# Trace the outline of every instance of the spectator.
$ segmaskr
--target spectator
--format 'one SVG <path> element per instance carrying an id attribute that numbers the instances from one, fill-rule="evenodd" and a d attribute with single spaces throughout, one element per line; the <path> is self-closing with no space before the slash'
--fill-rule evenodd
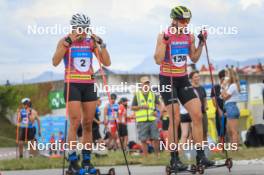
<path id="1" fill-rule="evenodd" d="M 115 121 L 116 119 L 117 121 L 118 113 L 119 106 L 117 102 L 116 104 L 117 96 L 118 95 L 114 94 L 115 93 L 111 94 L 111 104 L 107 104 L 104 109 L 104 123 L 106 127 L 107 127 L 110 132 L 111 135 L 110 136 L 108 139 L 108 148 L 116 150 L 118 148 L 118 144 L 117 127 Z"/>
<path id="2" fill-rule="evenodd" d="M 128 142 L 128 137 L 127 120 L 128 116 L 127 115 L 128 103 L 128 99 L 124 97 L 122 98 L 121 98 L 119 103 L 118 120 L 118 130 L 119 136 L 123 146 L 123 149 L 126 149 Z M 120 142 L 120 146 L 121 148 L 121 144 Z"/>
<path id="3" fill-rule="evenodd" d="M 237 144 L 239 143 L 238 126 L 238 121 L 240 114 L 239 110 L 237 106 L 237 100 L 239 96 L 240 88 L 240 86 L 238 78 L 235 71 L 232 69 L 228 69 L 228 73 L 221 85 L 221 95 L 224 101 L 224 108 L 226 112 L 227 120 L 227 131 L 229 132 L 229 136 L 231 143 L 235 143 Z"/>
<path id="4" fill-rule="evenodd" d="M 141 141 L 143 149 L 143 155 L 146 157 L 148 154 L 148 148 L 147 141 L 151 140 L 154 144 L 154 149 L 156 154 L 158 155 L 159 153 L 159 133 L 156 121 L 157 116 L 156 109 L 157 109 L 159 104 L 159 100 L 157 96 L 150 90 L 150 81 L 148 77 L 142 77 L 140 80 L 142 86 L 140 91 L 136 92 L 136 94 L 134 97 L 132 105 L 132 111 L 133 109 L 136 113 L 136 119 L 138 131 L 139 139 Z"/>
<path id="5" fill-rule="evenodd" d="M 200 85 L 200 76 L 198 71 L 194 71 L 190 73 L 189 77 L 191 80 L 192 85 L 195 91 L 197 96 L 199 97 L 201 104 L 201 109 L 203 116 L 202 120 L 203 122 L 203 140 L 205 141 L 207 140 L 208 126 L 208 120 L 206 111 L 208 107 L 207 106 L 207 97 L 206 92 L 204 87 Z"/>
<path id="6" fill-rule="evenodd" d="M 215 85 L 213 89 L 212 87 L 211 93 L 211 96 L 213 104 L 216 109 L 215 116 L 215 122 L 218 135 L 219 139 L 219 143 L 220 142 L 221 120 L 220 120 L 223 114 L 224 108 L 224 102 L 222 98 L 221 97 L 221 86 L 220 84 L 224 83 L 223 82 L 225 78 L 225 72 L 227 72 L 223 69 L 224 70 L 219 71 L 218 76 L 220 83 Z M 224 124 L 224 130 L 222 131 L 225 131 L 226 126 L 225 126 L 226 124 Z M 224 134 L 225 136 L 225 133 L 221 133 Z M 224 122 L 226 123 L 226 121 Z"/>

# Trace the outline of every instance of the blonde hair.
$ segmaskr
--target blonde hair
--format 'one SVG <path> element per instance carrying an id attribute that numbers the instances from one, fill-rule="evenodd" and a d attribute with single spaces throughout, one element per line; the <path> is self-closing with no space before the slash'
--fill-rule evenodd
<path id="1" fill-rule="evenodd" d="M 228 68 L 227 73 L 228 71 L 229 80 L 229 84 L 231 84 L 235 83 L 237 86 L 238 91 L 240 92 L 240 83 L 238 75 L 236 71 L 232 68 Z"/>

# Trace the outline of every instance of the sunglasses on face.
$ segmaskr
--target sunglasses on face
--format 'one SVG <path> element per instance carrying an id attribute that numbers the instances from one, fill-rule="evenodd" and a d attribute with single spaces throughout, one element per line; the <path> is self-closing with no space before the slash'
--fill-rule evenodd
<path id="1" fill-rule="evenodd" d="M 189 24 L 190 20 L 191 19 L 178 19 L 179 23 L 183 24 L 187 24 L 185 23 Z"/>

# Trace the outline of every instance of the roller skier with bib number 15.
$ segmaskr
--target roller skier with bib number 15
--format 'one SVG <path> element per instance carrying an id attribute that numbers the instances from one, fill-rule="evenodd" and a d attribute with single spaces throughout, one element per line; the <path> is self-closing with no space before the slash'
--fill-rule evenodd
<path id="1" fill-rule="evenodd" d="M 183 6 L 177 6 L 171 10 L 170 16 L 172 20 L 171 26 L 164 32 L 158 36 L 154 58 L 157 64 L 160 65 L 160 86 L 171 85 L 171 92 L 160 92 L 163 99 L 170 117 L 169 134 L 169 144 L 174 143 L 178 144 L 178 129 L 180 121 L 179 102 L 183 105 L 190 115 L 193 123 L 192 135 L 194 139 L 194 143 L 202 145 L 203 137 L 202 117 L 201 104 L 199 99 L 196 95 L 192 86 L 188 79 L 187 66 L 187 59 L 191 59 L 192 62 L 196 63 L 200 58 L 205 41 L 207 37 L 207 33 L 204 31 L 198 35 L 199 43 L 197 48 L 195 45 L 195 38 L 193 34 L 187 33 L 185 29 L 188 25 L 192 16 L 191 11 L 187 8 Z M 166 167 L 166 173 L 168 174 L 177 173 L 183 171 L 188 171 L 194 173 L 198 172 L 202 174 L 204 171 L 204 167 L 214 166 L 215 162 L 210 160 L 205 156 L 204 150 L 201 146 L 197 148 L 196 165 L 192 165 L 191 170 L 179 160 L 178 149 L 173 150 L 169 150 L 171 155 L 170 165 Z"/>
<path id="2" fill-rule="evenodd" d="M 83 136 L 82 143 L 85 149 L 81 150 L 82 158 L 81 167 L 79 164 L 79 159 L 77 153 L 77 149 L 76 145 L 71 145 L 72 149 L 68 150 L 68 157 L 69 165 L 66 175 L 68 175 L 100 174 L 99 170 L 95 169 L 91 162 L 92 134 L 92 125 L 95 114 L 97 101 L 97 93 L 94 87 L 95 83 L 93 67 L 93 54 L 99 59 L 104 66 L 110 66 L 111 63 L 109 54 L 104 43 L 101 38 L 93 34 L 88 38 L 88 33 L 90 25 L 90 18 L 83 14 L 74 14 L 70 22 L 72 29 L 71 33 L 59 41 L 57 48 L 53 57 L 53 65 L 56 66 L 63 60 L 65 65 L 65 83 L 64 94 L 66 105 L 65 138 L 67 135 L 67 119 L 69 118 L 70 122 L 67 142 L 70 143 L 77 140 L 76 136 L 76 132 L 81 120 L 82 120 Z M 63 170 L 63 175 L 64 175 L 65 155 L 64 151 Z M 113 172 L 107 174 L 115 174 Z"/>

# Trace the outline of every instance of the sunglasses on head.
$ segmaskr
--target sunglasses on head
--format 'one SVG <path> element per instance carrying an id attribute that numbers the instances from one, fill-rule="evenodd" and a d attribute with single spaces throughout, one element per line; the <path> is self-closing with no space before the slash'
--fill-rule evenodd
<path id="1" fill-rule="evenodd" d="M 190 21 L 190 19 L 178 19 L 179 23 L 184 24 L 186 24 L 187 22 L 187 25 Z"/>

